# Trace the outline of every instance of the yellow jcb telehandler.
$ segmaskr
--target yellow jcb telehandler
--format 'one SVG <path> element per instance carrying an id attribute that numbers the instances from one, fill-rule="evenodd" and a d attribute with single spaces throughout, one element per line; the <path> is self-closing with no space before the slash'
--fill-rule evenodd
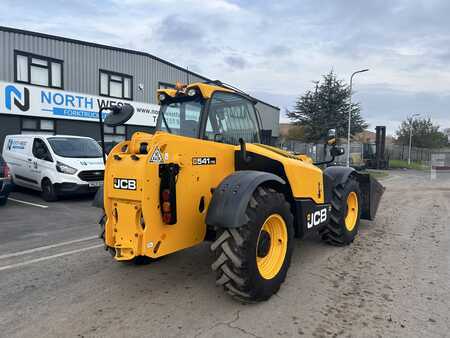
<path id="1" fill-rule="evenodd" d="M 160 108 L 155 134 L 136 132 L 131 139 L 117 144 L 107 157 L 103 188 L 96 197 L 97 205 L 105 209 L 100 225 L 106 249 L 119 261 L 141 261 L 152 260 L 188 248 L 207 240 L 212 242 L 211 249 L 216 257 L 211 269 L 217 274 L 216 283 L 237 299 L 250 302 L 266 300 L 278 291 L 286 276 L 292 256 L 295 239 L 310 231 L 317 231 L 325 242 L 340 246 L 350 244 L 357 234 L 360 219 L 374 219 L 384 189 L 374 178 L 348 167 L 330 166 L 323 171 L 304 155 L 295 155 L 261 143 L 260 136 L 261 123 L 253 98 L 238 90 L 218 82 L 178 85 L 176 89 L 161 89 L 156 93 Z M 104 121 L 107 125 L 116 126 L 125 122 L 134 113 L 130 104 L 112 108 Z M 344 152 L 334 144 L 330 151 L 332 158 Z"/>

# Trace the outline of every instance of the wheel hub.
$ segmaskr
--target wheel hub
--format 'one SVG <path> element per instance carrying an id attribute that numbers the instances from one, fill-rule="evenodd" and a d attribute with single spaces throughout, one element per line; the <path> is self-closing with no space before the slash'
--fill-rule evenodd
<path id="1" fill-rule="evenodd" d="M 286 223 L 282 217 L 278 214 L 272 214 L 265 221 L 261 229 L 257 243 L 256 254 L 257 267 L 262 278 L 269 280 L 275 277 L 281 269 L 284 263 L 288 245 L 288 235 Z"/>
<path id="2" fill-rule="evenodd" d="M 261 258 L 266 257 L 269 252 L 271 244 L 271 239 L 270 235 L 266 230 L 262 230 L 259 237 L 258 247 L 257 252 L 257 256 Z"/>
<path id="3" fill-rule="evenodd" d="M 350 192 L 347 198 L 347 213 L 345 219 L 345 226 L 348 231 L 352 231 L 356 225 L 358 216 L 358 209 L 359 207 L 358 202 L 358 198 L 357 194 L 353 191 L 351 192 Z"/>

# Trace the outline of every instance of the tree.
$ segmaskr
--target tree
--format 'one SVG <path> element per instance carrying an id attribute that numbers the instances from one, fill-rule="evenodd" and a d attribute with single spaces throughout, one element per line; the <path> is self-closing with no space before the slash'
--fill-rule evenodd
<path id="1" fill-rule="evenodd" d="M 286 136 L 286 139 L 291 140 L 304 140 L 305 133 L 304 130 L 303 126 L 299 125 L 292 125 L 289 129 Z"/>
<path id="2" fill-rule="evenodd" d="M 342 81 L 337 79 L 333 71 L 327 74 L 323 76 L 322 81 L 317 82 L 314 90 L 309 90 L 297 99 L 293 111 L 287 111 L 287 115 L 295 124 L 304 126 L 305 141 L 310 142 L 317 142 L 326 139 L 329 129 L 336 129 L 337 137 L 346 137 L 348 128 L 348 120 L 350 87 Z M 368 125 L 363 119 L 360 114 L 361 108 L 359 103 L 352 103 L 351 108 L 351 131 L 352 135 L 363 131 Z"/>
<path id="3" fill-rule="evenodd" d="M 403 121 L 396 132 L 397 137 L 396 144 L 409 145 L 410 130 L 412 130 L 412 146 L 423 148 L 438 148 L 448 146 L 448 139 L 446 135 L 439 131 L 439 125 L 433 124 L 430 118 L 421 118 L 417 119 L 409 118 Z"/>

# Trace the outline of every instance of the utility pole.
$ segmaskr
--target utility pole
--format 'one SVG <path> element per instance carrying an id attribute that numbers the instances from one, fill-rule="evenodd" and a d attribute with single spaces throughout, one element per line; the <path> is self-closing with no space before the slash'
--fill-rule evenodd
<path id="1" fill-rule="evenodd" d="M 412 164 L 411 163 L 411 157 L 412 139 L 412 125 L 414 117 L 420 116 L 420 114 L 413 114 L 409 116 L 409 124 L 410 130 L 409 141 L 408 158 L 408 165 Z"/>

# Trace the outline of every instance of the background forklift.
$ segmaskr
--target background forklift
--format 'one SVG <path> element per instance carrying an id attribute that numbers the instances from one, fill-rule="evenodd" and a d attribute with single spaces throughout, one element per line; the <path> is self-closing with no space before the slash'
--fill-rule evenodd
<path id="1" fill-rule="evenodd" d="M 216 272 L 216 283 L 234 297 L 249 302 L 266 300 L 278 291 L 287 274 L 294 247 L 293 239 L 315 230 L 326 243 L 340 246 L 350 244 L 357 234 L 360 218 L 373 220 L 384 188 L 370 175 L 359 173 L 352 168 L 333 166 L 322 171 L 306 155 L 294 155 L 260 143 L 260 120 L 253 98 L 236 89 L 218 82 L 177 85 L 176 89 L 162 89 L 157 92 L 158 101 L 161 106 L 155 135 L 139 132 L 112 149 L 106 162 L 104 192 L 97 195 L 97 205 L 104 209 L 100 232 L 106 247 L 118 261 L 154 259 L 188 248 L 207 240 L 212 241 L 211 249 L 216 257 L 211 269 Z M 111 107 L 111 113 L 105 118 L 105 124 L 112 126 L 123 124 L 133 113 L 132 106 Z M 344 152 L 330 141 L 332 160 Z"/>
<path id="2" fill-rule="evenodd" d="M 376 137 L 375 144 L 363 144 L 363 159 L 366 169 L 389 169 L 389 158 L 386 153 L 385 147 L 386 139 L 386 126 L 376 126 Z"/>

